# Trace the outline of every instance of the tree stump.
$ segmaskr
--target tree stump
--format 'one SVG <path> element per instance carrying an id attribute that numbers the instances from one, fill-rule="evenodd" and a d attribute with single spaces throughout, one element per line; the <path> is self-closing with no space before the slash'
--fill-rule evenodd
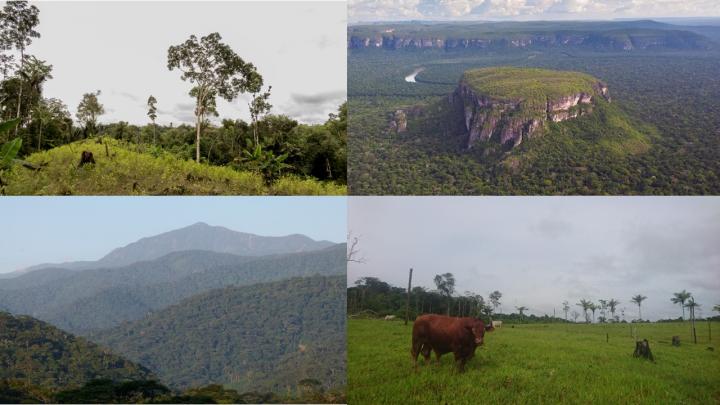
<path id="1" fill-rule="evenodd" d="M 675 346 L 680 346 L 680 340 L 679 336 L 673 336 L 672 339 L 672 345 Z"/>
<path id="2" fill-rule="evenodd" d="M 636 347 L 632 357 L 642 357 L 649 360 L 654 361 L 654 358 L 652 354 L 650 349 L 648 340 L 646 339 L 640 341 L 636 341 Z"/>
<path id="3" fill-rule="evenodd" d="M 93 153 L 89 151 L 83 151 L 81 154 L 81 158 L 80 160 L 79 167 L 81 167 L 86 164 L 90 163 L 94 164 L 96 163 L 94 159 Z"/>

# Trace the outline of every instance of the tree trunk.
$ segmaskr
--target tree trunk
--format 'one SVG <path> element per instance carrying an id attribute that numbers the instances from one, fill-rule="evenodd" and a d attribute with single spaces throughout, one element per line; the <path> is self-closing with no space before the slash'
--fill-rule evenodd
<path id="1" fill-rule="evenodd" d="M 16 118 L 20 118 L 21 108 L 21 101 L 23 90 L 23 82 L 21 78 L 20 83 L 18 95 L 17 108 Z M 20 49 L 21 56 L 20 67 L 21 71 L 24 66 L 24 48 Z M 14 129 L 14 133 L 15 137 L 17 137 L 18 131 L 18 129 L 20 125 L 19 121 L 18 123 Z"/>
<path id="2" fill-rule="evenodd" d="M 40 121 L 38 139 L 38 145 L 37 150 L 39 151 L 41 150 L 42 132 L 43 127 L 42 125 L 42 121 Z"/>
<path id="3" fill-rule="evenodd" d="M 153 145 L 156 145 L 156 125 L 154 119 L 153 122 Z"/>
<path id="4" fill-rule="evenodd" d="M 643 341 L 636 341 L 636 346 L 635 350 L 633 354 L 634 357 L 642 357 L 652 361 L 654 361 L 654 358 L 652 354 L 650 349 L 648 340 L 644 339 Z"/>
<path id="5" fill-rule="evenodd" d="M 196 162 L 200 164 L 200 147 L 201 125 L 201 115 L 198 115 L 196 125 Z"/>

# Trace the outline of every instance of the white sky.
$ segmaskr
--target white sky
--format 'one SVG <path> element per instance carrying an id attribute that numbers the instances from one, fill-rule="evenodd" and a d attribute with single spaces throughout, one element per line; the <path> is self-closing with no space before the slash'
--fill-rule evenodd
<path id="1" fill-rule="evenodd" d="M 350 263 L 348 269 L 348 286 L 363 276 L 377 277 L 393 285 L 406 288 L 408 268 L 414 268 L 413 285 L 434 289 L 433 276 L 451 271 L 456 277 L 456 292 L 472 291 L 487 297 L 489 292 L 498 289 L 503 293 L 502 312 L 515 312 L 515 306 L 526 306 L 535 315 L 552 314 L 554 307 L 560 316 L 563 301 L 568 300 L 575 311 L 582 312 L 575 304 L 582 298 L 593 300 L 616 298 L 621 301 L 619 308 L 626 308 L 626 319 L 637 317 L 637 306 L 629 302 L 632 295 L 641 294 L 649 297 L 642 305 L 643 319 L 680 317 L 682 308 L 671 303 L 672 293 L 686 289 L 693 294 L 705 315 L 720 302 L 720 197 L 561 197 L 480 197 L 351 197 L 349 201 L 349 232 L 360 238 L 361 257 L 367 259 L 365 264 Z"/>
<path id="2" fill-rule="evenodd" d="M 346 99 L 346 3 L 339 2 L 34 2 L 40 10 L 40 23 L 37 28 L 43 37 L 34 41 L 28 52 L 53 65 L 53 79 L 45 84 L 45 96 L 60 98 L 67 104 L 73 117 L 83 93 L 102 90 L 101 101 L 107 110 L 100 122 L 126 121 L 138 124 L 147 123 L 146 102 L 149 95 L 154 95 L 158 101 L 159 124 L 193 122 L 193 100 L 187 95 L 191 85 L 180 80 L 180 72 L 167 70 L 167 48 L 182 43 L 192 34 L 203 36 L 216 31 L 247 62 L 252 62 L 272 89 L 273 113 L 284 113 L 302 122 L 322 122 Z M 218 101 L 219 118 L 248 118 L 247 103 L 249 96 L 230 102 Z"/>
<path id="3" fill-rule="evenodd" d="M 348 15 L 351 22 L 368 21 L 388 21 L 438 19 L 513 19 L 517 20 L 591 19 L 665 17 L 699 17 L 720 16 L 720 1 L 716 0 L 349 0 Z"/>

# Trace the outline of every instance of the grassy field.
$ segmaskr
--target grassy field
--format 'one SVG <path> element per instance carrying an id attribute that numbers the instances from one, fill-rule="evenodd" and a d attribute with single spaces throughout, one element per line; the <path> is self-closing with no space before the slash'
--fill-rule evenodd
<path id="1" fill-rule="evenodd" d="M 485 346 L 478 349 L 462 375 L 455 371 L 452 354 L 443 355 L 441 366 L 421 364 L 417 372 L 413 371 L 410 353 L 412 324 L 405 326 L 403 322 L 375 320 L 348 320 L 348 402 L 355 404 L 390 404 L 413 403 L 445 404 L 514 403 L 591 403 L 596 404 L 641 403 L 667 404 L 720 403 L 720 353 L 717 349 L 720 338 L 720 322 L 712 323 L 714 338 L 708 342 L 708 324 L 698 323 L 698 345 L 690 342 L 689 325 L 679 323 L 638 325 L 637 336 L 649 339 L 655 362 L 631 357 L 635 346 L 629 324 L 602 325 L 564 324 L 508 325 L 486 335 Z M 681 347 L 673 347 L 670 343 L 673 335 L 680 335 Z"/>
<path id="2" fill-rule="evenodd" d="M 228 167 L 214 166 L 181 159 L 161 150 L 139 151 L 137 146 L 106 138 L 101 140 L 91 139 L 83 140 L 31 155 L 24 160 L 39 166 L 40 170 L 31 170 L 16 164 L 9 173 L 3 173 L 2 180 L 6 184 L 1 191 L 9 195 L 345 195 L 346 187 L 332 183 L 293 177 L 284 177 L 267 186 L 261 176 L 252 172 L 241 172 Z M 81 151 L 92 151 L 96 163 L 79 167 Z"/>

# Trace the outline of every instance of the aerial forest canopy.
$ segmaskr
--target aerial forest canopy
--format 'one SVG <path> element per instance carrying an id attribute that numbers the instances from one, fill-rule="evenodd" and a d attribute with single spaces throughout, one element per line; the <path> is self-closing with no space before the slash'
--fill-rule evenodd
<path id="1" fill-rule="evenodd" d="M 289 116 L 272 113 L 271 90 L 256 67 L 241 57 L 214 32 L 200 38 L 192 34 L 185 42 L 157 51 L 161 54 L 166 51 L 168 75 L 180 72 L 180 78 L 188 87 L 188 95 L 194 102 L 194 123 L 157 123 L 163 105 L 177 104 L 178 100 L 162 100 L 152 88 L 147 88 L 147 116 L 137 117 L 138 125 L 126 121 L 110 122 L 102 120 L 103 115 L 114 107 L 104 104 L 102 89 L 76 89 L 82 97 L 78 106 L 69 106 L 62 100 L 44 95 L 44 85 L 51 80 L 64 80 L 54 73 L 52 62 L 28 53 L 30 45 L 41 36 L 39 8 L 24 1 L 8 1 L 0 12 L 0 117 L 3 122 L 18 120 L 15 127 L 0 134 L 0 145 L 19 145 L 13 167 L 0 174 L 0 192 L 7 194 L 271 194 L 345 194 L 346 177 L 347 108 L 344 103 L 321 124 L 303 124 Z M 218 98 L 231 102 L 247 103 L 249 121 L 235 117 L 220 117 L 216 103 Z M 93 151 L 95 162 L 84 169 L 103 173 L 74 173 L 82 150 Z M 140 181 L 154 176 L 173 179 L 173 175 L 184 181 L 172 180 L 162 188 Z M 237 176 L 253 176 L 241 186 L 223 187 Z M 245 93 L 250 100 L 242 101 L 237 98 Z M 65 184 L 65 188 L 55 189 L 52 184 Z M 201 165 L 196 166 L 184 164 L 192 160 Z M 119 181 L 105 185 L 107 178 Z M 72 161 L 64 156 L 72 151 Z M 210 185 L 197 186 L 203 180 Z M 96 143 L 98 151 L 89 150 Z M 81 184 L 85 179 L 92 185 Z"/>

